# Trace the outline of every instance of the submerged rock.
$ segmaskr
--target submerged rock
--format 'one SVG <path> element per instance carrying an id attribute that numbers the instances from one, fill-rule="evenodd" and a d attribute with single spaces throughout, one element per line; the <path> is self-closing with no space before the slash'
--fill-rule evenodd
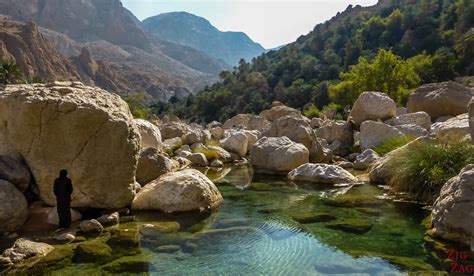
<path id="1" fill-rule="evenodd" d="M 434 227 L 432 233 L 436 236 L 449 240 L 461 242 L 469 246 L 473 238 L 474 220 L 474 165 L 472 164 L 467 166 L 456 176 L 447 181 L 445 185 L 441 188 L 441 192 L 434 205 L 431 218 Z"/>
<path id="2" fill-rule="evenodd" d="M 396 115 L 396 103 L 389 97 L 386 94 L 378 92 L 364 92 L 359 96 L 354 105 L 348 117 L 348 121 L 352 121 L 358 128 L 364 121 L 370 120 L 374 121 L 390 119 Z"/>
<path id="3" fill-rule="evenodd" d="M 263 137 L 257 141 L 257 142 L 252 148 L 250 152 L 250 162 L 256 171 L 279 174 L 287 174 L 288 172 L 301 165 L 309 162 L 309 150 L 302 144 L 296 143 L 285 137 Z"/>
<path id="4" fill-rule="evenodd" d="M 120 216 L 118 212 L 115 212 L 111 214 L 105 214 L 96 219 L 101 225 L 106 226 L 110 226 L 119 224 L 120 218 Z"/>
<path id="5" fill-rule="evenodd" d="M 357 178 L 350 173 L 339 166 L 335 165 L 325 164 L 317 164 L 307 163 L 291 171 L 288 175 L 288 180 L 299 181 L 304 181 L 322 184 L 332 184 L 349 183 L 353 183 L 357 181 Z"/>
<path id="6" fill-rule="evenodd" d="M 112 258 L 112 249 L 106 244 L 98 240 L 94 240 L 92 241 L 88 241 L 80 243 L 76 248 L 73 259 L 74 262 L 79 263 L 105 263 Z"/>
<path id="7" fill-rule="evenodd" d="M 13 232 L 18 230 L 25 222 L 27 218 L 28 214 L 28 209 L 27 202 L 25 196 L 11 183 L 0 179 L 0 234 L 6 232 Z"/>
<path id="8" fill-rule="evenodd" d="M 328 225 L 326 225 L 326 227 L 331 229 L 338 230 L 349 233 L 357 234 L 361 235 L 366 233 L 371 230 L 372 226 L 373 226 L 370 222 L 363 220 L 353 218 L 355 219 L 348 219 L 340 222 L 336 222 Z"/>
<path id="9" fill-rule="evenodd" d="M 132 256 L 126 256 L 108 263 L 100 268 L 111 273 L 147 273 L 150 271 L 154 271 L 154 265 L 149 261 L 147 257 L 142 254 L 138 255 Z"/>
<path id="10" fill-rule="evenodd" d="M 100 233 L 104 230 L 104 228 L 101 224 L 101 223 L 94 219 L 89 220 L 83 221 L 79 224 L 79 226 L 80 230 L 84 233 L 88 234 L 91 233 L 91 234 Z"/>
<path id="11" fill-rule="evenodd" d="M 135 172 L 140 142 L 140 136 L 128 106 L 118 95 L 96 88 L 66 83 L 62 86 L 37 84 L 21 85 L 8 85 L 0 95 L 0 154 L 13 149 L 23 156 L 33 175 L 42 201 L 49 205 L 57 205 L 51 186 L 61 169 L 67 169 L 74 185 L 72 200 L 72 207 L 117 208 L 129 205 L 134 197 Z"/>
<path id="12" fill-rule="evenodd" d="M 313 212 L 315 213 L 310 213 L 296 214 L 292 215 L 292 218 L 296 221 L 303 224 L 317 223 L 322 222 L 327 222 L 332 221 L 337 219 L 338 218 L 330 214 L 318 212 Z"/>
<path id="13" fill-rule="evenodd" d="M 222 201 L 222 196 L 217 188 L 207 177 L 197 170 L 191 169 L 187 169 L 182 171 L 168 173 L 162 176 L 141 189 L 135 198 L 132 204 L 132 209 L 137 210 L 156 210 L 168 213 L 176 212 L 195 211 L 202 211 L 219 206 Z"/>

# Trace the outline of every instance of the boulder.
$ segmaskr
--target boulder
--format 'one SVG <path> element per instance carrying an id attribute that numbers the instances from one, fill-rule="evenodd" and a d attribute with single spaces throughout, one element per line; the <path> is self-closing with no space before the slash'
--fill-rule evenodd
<path id="1" fill-rule="evenodd" d="M 105 214 L 97 218 L 97 220 L 101 225 L 106 226 L 111 226 L 119 224 L 120 216 L 118 212 L 114 212 L 111 214 Z"/>
<path id="2" fill-rule="evenodd" d="M 24 195 L 11 183 L 0 179 L 0 234 L 7 232 L 13 232 L 19 230 L 21 226 L 25 223 L 28 215 L 28 209 L 27 202 Z"/>
<path id="3" fill-rule="evenodd" d="M 142 188 L 133 201 L 132 206 L 132 210 L 155 210 L 168 213 L 192 211 L 204 211 L 219 206 L 223 199 L 218 189 L 207 177 L 197 170 L 191 169 L 187 169 L 182 171 L 169 173 L 163 176 Z"/>
<path id="4" fill-rule="evenodd" d="M 252 115 L 249 120 L 247 125 L 247 129 L 250 130 L 256 130 L 261 132 L 262 133 L 269 130 L 271 128 L 272 124 L 270 121 L 260 116 L 256 116 Z"/>
<path id="5" fill-rule="evenodd" d="M 4 155 L 0 155 L 0 179 L 5 180 L 15 185 L 21 192 L 25 192 L 28 187 L 30 183 L 30 172 L 28 168 L 24 163 L 17 160 L 9 156 Z"/>
<path id="6" fill-rule="evenodd" d="M 134 121 L 139 131 L 141 139 L 140 141 L 141 149 L 150 148 L 155 148 L 161 151 L 163 147 L 162 142 L 161 135 L 160 131 L 158 127 L 152 123 L 146 120 L 140 119 L 134 119 Z"/>
<path id="7" fill-rule="evenodd" d="M 186 158 L 191 161 L 191 163 L 195 166 L 200 167 L 204 167 L 209 165 L 209 162 L 205 155 L 202 153 L 195 153 L 193 154 L 192 154 L 187 157 Z"/>
<path id="8" fill-rule="evenodd" d="M 467 166 L 456 176 L 447 181 L 442 188 L 439 196 L 434 204 L 431 217 L 433 225 L 433 235 L 449 240 L 463 243 L 469 247 L 473 238 L 474 220 L 474 165 L 472 164 Z"/>
<path id="9" fill-rule="evenodd" d="M 249 140 L 246 134 L 242 132 L 235 132 L 233 133 L 227 137 L 221 140 L 220 143 L 225 150 L 238 154 L 241 158 L 247 155 L 248 146 Z"/>
<path id="10" fill-rule="evenodd" d="M 353 142 L 353 131 L 352 126 L 349 122 L 343 121 L 334 121 L 326 120 L 318 128 L 314 130 L 318 138 L 325 139 L 329 144 L 337 140 L 344 144 L 349 145 L 347 146 L 352 146 Z"/>
<path id="11" fill-rule="evenodd" d="M 233 160 L 230 153 L 221 147 L 217 146 L 207 146 L 209 150 L 213 151 L 217 153 L 218 160 L 222 161 L 224 163 L 229 163 L 233 161 Z"/>
<path id="12" fill-rule="evenodd" d="M 211 129 L 217 127 L 221 127 L 222 125 L 223 124 L 217 121 L 213 121 L 209 123 L 206 126 L 207 129 Z"/>
<path id="13" fill-rule="evenodd" d="M 163 124 L 158 126 L 160 130 L 161 134 L 163 140 L 170 139 L 177 137 L 181 138 L 184 134 L 190 131 L 191 131 L 191 129 L 187 124 L 180 122 L 169 122 L 165 124 Z"/>
<path id="14" fill-rule="evenodd" d="M 206 135 L 203 130 L 199 129 L 194 129 L 190 131 L 183 135 L 182 139 L 182 143 L 186 145 L 191 145 L 195 143 L 205 143 L 207 139 L 208 141 L 210 138 L 210 132 L 209 135 Z"/>
<path id="15" fill-rule="evenodd" d="M 312 128 L 317 128 L 321 127 L 324 123 L 325 121 L 323 119 L 316 117 L 315 117 L 311 119 L 311 123 L 310 124 Z"/>
<path id="16" fill-rule="evenodd" d="M 179 164 L 174 160 L 170 159 L 165 155 L 161 153 L 155 148 L 148 148 L 141 151 L 136 173 L 136 179 L 139 184 L 144 185 L 153 180 L 168 172 L 175 171 L 179 169 Z"/>
<path id="17" fill-rule="evenodd" d="M 35 242 L 28 239 L 22 238 L 16 240 L 13 246 L 7 249 L 3 252 L 2 257 L 10 259 L 12 263 L 17 263 L 33 257 L 39 257 L 46 256 L 50 252 L 54 250 L 54 247 L 45 243 Z"/>
<path id="18" fill-rule="evenodd" d="M 388 125 L 381 122 L 370 121 L 366 121 L 361 124 L 360 130 L 360 145 L 362 150 L 371 149 L 381 145 L 387 140 L 392 138 L 405 136 L 402 132 L 396 128 Z"/>
<path id="19" fill-rule="evenodd" d="M 336 165 L 324 164 L 316 164 L 308 163 L 300 166 L 288 173 L 288 179 L 294 181 L 302 181 L 311 182 L 319 184 L 332 184 L 353 183 L 357 181 L 357 178 L 347 171 L 341 167 Z"/>
<path id="20" fill-rule="evenodd" d="M 395 128 L 402 132 L 405 136 L 416 138 L 424 136 L 429 136 L 430 134 L 430 132 L 424 128 L 418 125 L 414 124 L 406 124 L 402 125 L 399 125 L 395 126 Z"/>
<path id="21" fill-rule="evenodd" d="M 471 139 L 474 143 L 474 99 L 472 99 L 469 105 L 469 121 L 471 137 Z"/>
<path id="22" fill-rule="evenodd" d="M 47 208 L 48 216 L 47 215 L 47 220 L 48 224 L 59 226 L 59 219 L 57 209 L 56 207 L 51 207 L 53 208 Z M 82 218 L 82 214 L 77 211 L 73 209 L 70 209 L 71 215 L 71 220 L 72 222 L 81 220 Z"/>
<path id="23" fill-rule="evenodd" d="M 79 224 L 79 228 L 82 232 L 86 234 L 90 234 L 93 233 L 93 234 L 97 233 L 101 233 L 104 229 L 104 228 L 100 222 L 99 222 L 95 219 L 90 219 L 92 220 L 87 220 L 83 221 Z"/>
<path id="24" fill-rule="evenodd" d="M 376 121 L 381 120 L 383 121 L 391 118 L 395 116 L 397 107 L 395 102 L 389 97 L 386 94 L 378 92 L 364 92 L 359 96 L 354 105 L 348 117 L 348 121 L 352 121 L 357 127 L 361 125 L 361 123 L 368 120 Z"/>
<path id="25" fill-rule="evenodd" d="M 316 139 L 312 141 L 311 148 L 309 149 L 310 155 L 309 160 L 310 158 L 310 162 L 315 163 L 329 163 L 332 161 L 333 155 L 333 150 L 332 150 L 330 145 L 328 145 L 326 141 L 323 139 L 316 138 Z M 334 141 L 332 145 L 336 145 L 338 141 Z M 343 147 L 342 151 L 346 151 L 345 147 Z"/>
<path id="26" fill-rule="evenodd" d="M 219 127 L 214 127 L 208 130 L 211 134 L 211 138 L 215 140 L 221 140 L 224 136 L 225 132 L 223 128 Z"/>
<path id="27" fill-rule="evenodd" d="M 293 108 L 282 105 L 283 106 L 277 106 L 270 108 L 272 109 L 262 111 L 259 115 L 260 116 L 272 122 L 273 122 L 282 117 L 289 115 L 301 115 L 300 111 Z"/>
<path id="28" fill-rule="evenodd" d="M 361 170 L 365 170 L 371 167 L 376 161 L 380 159 L 380 157 L 376 152 L 371 149 L 367 149 L 356 157 L 356 159 L 354 162 L 354 169 Z"/>
<path id="29" fill-rule="evenodd" d="M 181 138 L 179 137 L 174 137 L 176 138 L 167 139 L 163 141 L 163 145 L 165 150 L 168 151 L 172 151 L 172 152 L 179 148 L 183 145 L 183 142 Z"/>
<path id="30" fill-rule="evenodd" d="M 229 119 L 223 124 L 223 128 L 225 129 L 234 128 L 242 129 L 246 129 L 248 125 L 248 123 L 252 115 L 250 114 L 239 114 Z"/>
<path id="31" fill-rule="evenodd" d="M 398 116 L 401 115 L 408 114 L 408 109 L 405 107 L 397 107 L 396 111 L 396 115 Z"/>
<path id="32" fill-rule="evenodd" d="M 440 117 L 448 115 L 455 116 L 468 112 L 467 104 L 474 95 L 474 91 L 458 83 L 451 81 L 446 82 L 427 84 L 420 87 L 410 94 L 407 104 L 408 112 L 411 113 L 419 111 L 426 111 L 434 121 L 435 120 Z"/>
<path id="33" fill-rule="evenodd" d="M 385 123 L 394 126 L 409 124 L 412 124 L 417 125 L 426 129 L 427 130 L 430 128 L 431 124 L 431 118 L 429 114 L 423 111 L 418 112 L 405 114 L 401 115 L 397 115 L 397 116 L 389 120 L 385 121 Z"/>
<path id="34" fill-rule="evenodd" d="M 60 169 L 67 169 L 73 182 L 72 206 L 79 207 L 108 208 L 119 208 L 130 204 L 134 196 L 135 173 L 140 145 L 140 136 L 128 106 L 118 95 L 94 87 L 80 86 L 69 83 L 69 85 L 56 86 L 39 84 L 7 86 L 0 94 L 0 139 L 4 147 L 0 146 L 0 152 L 13 149 L 23 156 L 34 177 L 41 200 L 47 204 L 54 206 L 56 202 L 52 187 Z"/>
<path id="35" fill-rule="evenodd" d="M 471 137 L 470 136 L 469 115 L 467 114 L 462 114 L 448 120 L 444 122 L 439 123 L 435 123 L 431 126 L 430 131 L 433 134 L 439 139 L 443 141 L 448 141 L 452 140 L 461 139 L 467 136 Z"/>
<path id="36" fill-rule="evenodd" d="M 280 137 L 285 136 L 297 143 L 303 144 L 306 148 L 310 149 L 311 147 L 312 141 L 316 139 L 314 132 L 310 124 L 311 121 L 307 118 L 301 115 L 292 114 L 285 116 L 281 117 L 274 121 L 270 130 L 263 134 L 264 136 L 271 137 Z"/>
<path id="37" fill-rule="evenodd" d="M 301 165 L 309 162 L 309 150 L 302 144 L 296 143 L 292 141 L 287 137 L 263 137 L 257 141 L 257 143 L 251 148 L 250 155 L 250 161 L 254 169 L 261 172 L 275 174 L 287 174 L 288 172 Z"/>

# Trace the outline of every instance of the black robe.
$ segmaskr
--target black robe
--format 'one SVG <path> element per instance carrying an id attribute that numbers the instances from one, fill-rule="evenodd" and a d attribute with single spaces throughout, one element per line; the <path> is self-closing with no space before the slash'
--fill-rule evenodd
<path id="1" fill-rule="evenodd" d="M 68 228 L 71 223 L 71 213 L 70 211 L 71 195 L 73 191 L 72 182 L 70 178 L 64 177 L 65 178 L 60 177 L 55 180 L 54 185 L 54 194 L 56 195 L 57 203 L 57 208 L 59 220 L 59 226 L 63 228 Z"/>

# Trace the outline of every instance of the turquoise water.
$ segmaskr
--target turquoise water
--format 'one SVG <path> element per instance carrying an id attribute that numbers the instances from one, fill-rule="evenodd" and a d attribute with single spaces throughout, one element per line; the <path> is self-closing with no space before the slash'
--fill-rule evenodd
<path id="1" fill-rule="evenodd" d="M 419 223 L 428 214 L 417 205 L 405 203 L 396 203 L 382 199 L 383 190 L 369 185 L 330 187 L 319 187 L 313 184 L 297 185 L 284 179 L 252 174 L 251 169 L 245 165 L 219 172 L 208 171 L 208 175 L 216 183 L 225 200 L 219 209 L 209 214 L 195 214 L 169 215 L 153 213 L 141 213 L 122 218 L 120 226 L 112 228 L 91 241 L 110 248 L 111 252 L 95 255 L 92 261 L 78 255 L 76 247 L 79 243 L 57 246 L 57 250 L 47 259 L 16 267 L 12 272 L 30 272 L 62 275 L 101 273 L 142 273 L 174 275 L 311 275 L 332 274 L 377 275 L 397 275 L 412 271 L 441 269 L 439 262 L 426 247 L 423 241 L 424 228 Z M 146 224 L 153 224 L 156 228 L 147 228 Z"/>

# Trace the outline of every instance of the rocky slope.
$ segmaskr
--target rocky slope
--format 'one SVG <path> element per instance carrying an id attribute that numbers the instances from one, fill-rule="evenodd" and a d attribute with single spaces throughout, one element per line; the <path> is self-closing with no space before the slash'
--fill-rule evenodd
<path id="1" fill-rule="evenodd" d="M 70 63 L 76 66 L 81 80 L 88 84 L 94 84 L 106 89 L 122 94 L 126 94 L 134 92 L 146 92 L 155 99 L 166 100 L 175 95 L 181 97 L 196 92 L 206 85 L 215 81 L 219 72 L 229 68 L 222 62 L 192 48 L 152 38 L 141 29 L 132 13 L 124 8 L 119 0 L 109 1 L 98 0 L 76 1 L 32 1 L 22 0 L 18 1 L 0 0 L 0 13 L 21 22 L 33 21 L 38 24 L 43 35 L 64 57 L 71 58 Z M 79 61 L 89 58 L 93 59 L 97 65 L 95 69 L 85 68 Z M 39 42 L 29 41 L 28 45 L 39 45 Z M 83 48 L 88 48 L 88 55 L 83 55 Z M 41 70 L 37 68 L 27 70 Z"/>
<path id="2" fill-rule="evenodd" d="M 21 23 L 9 20 L 2 20 L 0 27 L 0 58 L 15 59 L 17 64 L 20 65 L 24 72 L 24 75 L 29 79 L 34 77 L 38 77 L 44 80 L 63 79 L 79 79 L 79 76 L 74 66 L 67 61 L 62 55 L 58 53 L 48 41 L 40 32 L 36 24 L 32 23 L 26 25 Z"/>
<path id="3" fill-rule="evenodd" d="M 159 38 L 165 40 L 192 47 L 204 52 L 211 56 L 220 59 L 233 66 L 237 65 L 240 59 L 243 58 L 248 61 L 266 51 L 261 45 L 251 40 L 245 33 L 239 32 L 221 32 L 205 19 L 185 12 L 173 12 L 159 15 L 145 19 L 141 24 L 144 29 Z"/>

